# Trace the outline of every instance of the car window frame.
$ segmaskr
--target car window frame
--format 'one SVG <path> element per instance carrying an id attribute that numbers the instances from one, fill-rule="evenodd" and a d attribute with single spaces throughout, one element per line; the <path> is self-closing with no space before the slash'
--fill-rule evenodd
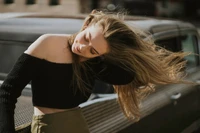
<path id="1" fill-rule="evenodd" d="M 198 54 L 199 54 L 200 48 L 199 44 L 200 46 L 200 36 L 197 30 L 195 29 L 180 29 L 180 35 L 184 35 L 189 34 L 195 35 L 197 40 L 195 41 L 197 41 L 197 45 L 195 47 L 195 53 Z M 197 67 L 200 66 L 200 60 L 199 56 L 196 56 L 197 60 L 197 66 L 196 64 Z"/>
<path id="2" fill-rule="evenodd" d="M 178 29 L 176 29 L 168 31 L 165 32 L 165 31 L 153 34 L 153 36 L 152 36 L 155 42 L 158 41 L 166 39 L 178 37 L 176 38 L 179 39 L 179 44 L 178 44 L 179 46 L 177 47 L 181 47 L 181 42 L 180 42 L 181 40 L 180 39 L 181 35 L 192 34 L 196 36 L 197 40 L 197 45 L 193 47 L 196 47 L 195 52 L 195 53 L 199 54 L 200 49 L 199 44 L 200 46 L 200 38 L 198 33 L 196 29 L 192 28 L 187 28 L 183 29 L 185 28 L 181 29 L 179 26 Z M 200 64 L 200 58 L 196 56 L 196 62 L 197 60 L 196 66 L 192 68 L 188 68 L 187 71 L 188 72 L 190 73 L 191 72 L 195 71 L 198 67 Z"/>

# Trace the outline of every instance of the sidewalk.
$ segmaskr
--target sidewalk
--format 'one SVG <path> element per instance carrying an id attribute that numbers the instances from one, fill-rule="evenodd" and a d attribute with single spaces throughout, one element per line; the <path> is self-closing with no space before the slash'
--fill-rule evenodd
<path id="1" fill-rule="evenodd" d="M 1 19 L 5 19 L 9 18 L 22 16 L 26 15 L 35 14 L 33 13 L 24 13 L 20 12 L 18 13 L 14 12 L 10 13 L 12 12 L 8 13 L 0 13 L 0 21 Z"/>

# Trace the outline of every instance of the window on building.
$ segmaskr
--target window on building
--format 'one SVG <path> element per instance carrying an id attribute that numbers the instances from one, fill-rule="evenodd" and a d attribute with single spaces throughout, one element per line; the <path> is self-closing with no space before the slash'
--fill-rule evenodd
<path id="1" fill-rule="evenodd" d="M 162 0 L 162 7 L 164 8 L 168 8 L 168 1 L 166 0 Z"/>
<path id="2" fill-rule="evenodd" d="M 50 0 L 49 3 L 49 5 L 59 5 L 60 4 L 60 0 Z"/>
<path id="3" fill-rule="evenodd" d="M 26 0 L 26 4 L 29 5 L 35 4 L 35 0 Z"/>
<path id="4" fill-rule="evenodd" d="M 4 0 L 4 4 L 10 4 L 14 3 L 14 0 Z"/>

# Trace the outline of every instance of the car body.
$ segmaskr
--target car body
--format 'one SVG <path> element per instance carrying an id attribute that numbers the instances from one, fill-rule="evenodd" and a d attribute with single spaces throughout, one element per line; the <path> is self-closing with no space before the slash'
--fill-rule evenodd
<path id="1" fill-rule="evenodd" d="M 113 132 L 124 133 L 134 133 L 132 132 L 142 133 L 146 132 L 151 133 L 177 133 L 181 132 L 183 133 L 187 130 L 194 130 L 198 128 L 200 124 L 199 122 L 200 116 L 200 89 L 198 85 L 188 84 L 176 84 L 157 87 L 156 91 L 143 100 L 141 106 L 141 120 L 138 122 L 133 122 L 126 119 L 121 110 L 117 102 L 117 95 L 113 93 L 112 86 L 98 80 L 93 93 L 87 102 L 81 104 L 80 106 L 86 119 L 91 132 L 92 133 L 109 133 Z M 49 33 L 66 34 L 72 34 L 78 32 L 83 22 L 83 16 L 70 17 L 72 16 L 65 17 L 61 16 L 57 17 L 50 15 L 35 15 L 31 14 L 30 16 L 16 17 L 5 19 L 0 19 L 0 78 L 1 84 L 19 56 L 26 50 L 29 45 L 41 35 Z M 155 43 L 172 51 L 184 51 L 199 54 L 200 48 L 199 49 L 200 38 L 196 27 L 189 23 L 176 20 L 167 20 L 154 18 L 138 17 L 131 16 L 125 19 L 126 23 L 131 26 L 140 28 L 150 33 L 150 36 L 154 38 Z M 30 124 L 33 112 L 33 109 L 31 97 L 31 89 L 30 85 L 27 85 L 18 101 L 15 112 L 15 125 L 17 130 L 22 133 L 30 129 L 30 126 L 25 126 Z M 199 83 L 200 81 L 200 60 L 199 56 L 194 55 L 190 55 L 185 58 L 188 62 L 185 70 L 187 74 L 186 79 Z M 192 129 L 188 129 L 191 125 L 195 125 Z"/>

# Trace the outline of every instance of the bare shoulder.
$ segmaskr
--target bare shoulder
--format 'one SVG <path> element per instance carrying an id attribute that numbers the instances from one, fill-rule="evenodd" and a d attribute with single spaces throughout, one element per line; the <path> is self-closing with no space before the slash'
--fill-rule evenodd
<path id="1" fill-rule="evenodd" d="M 70 35 L 64 34 L 44 34 L 42 35 L 32 43 L 24 53 L 40 58 L 45 59 L 47 59 L 50 53 L 53 54 L 52 52 L 56 52 L 57 51 L 66 45 L 67 41 L 67 37 Z"/>

